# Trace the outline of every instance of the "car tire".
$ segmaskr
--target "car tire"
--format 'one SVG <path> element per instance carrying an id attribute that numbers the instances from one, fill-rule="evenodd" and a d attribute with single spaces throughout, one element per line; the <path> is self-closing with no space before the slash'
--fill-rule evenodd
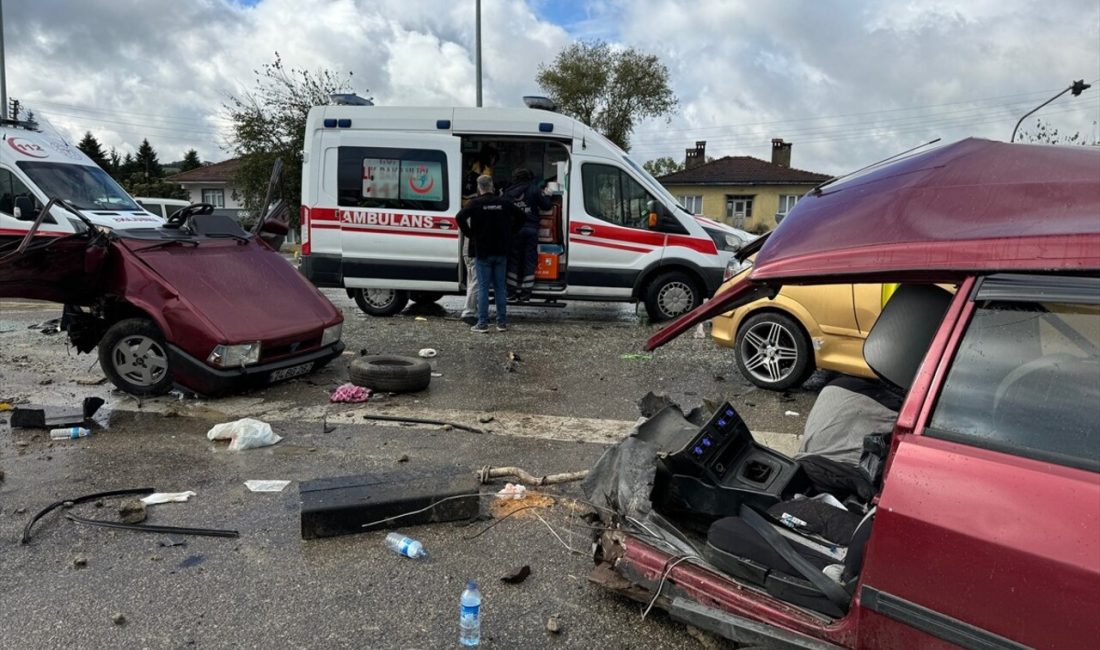
<path id="1" fill-rule="evenodd" d="M 773 390 L 785 390 L 803 384 L 815 370 L 812 348 L 808 337 L 801 326 L 792 318 L 784 314 L 772 312 L 754 314 L 744 321 L 738 331 L 734 348 L 739 369 L 750 382 L 762 388 Z"/>
<path id="2" fill-rule="evenodd" d="M 352 361 L 349 367 L 350 383 L 382 392 L 416 392 L 428 387 L 431 377 L 431 367 L 427 361 L 417 358 L 398 356 L 377 355 L 360 357 Z"/>
<path id="3" fill-rule="evenodd" d="M 674 318 L 688 312 L 702 304 L 702 291 L 697 280 L 684 272 L 674 271 L 659 275 L 647 286 L 644 297 L 644 301 L 647 313 L 651 322 L 660 322 Z"/>
<path id="4" fill-rule="evenodd" d="M 360 288 L 352 290 L 352 296 L 359 308 L 365 313 L 372 316 L 387 317 L 400 313 L 406 306 L 409 300 L 408 291 L 387 289 L 368 289 Z"/>
<path id="5" fill-rule="evenodd" d="M 108 328 L 98 343 L 98 355 L 101 368 L 111 382 L 122 391 L 138 397 L 146 397 L 164 394 L 171 388 L 172 384 L 167 347 L 163 335 L 155 323 L 145 318 L 128 318 L 117 322 Z"/>
<path id="6" fill-rule="evenodd" d="M 414 303 L 421 304 L 429 304 L 437 302 L 443 297 L 443 293 L 439 292 L 418 292 L 410 292 L 410 298 Z"/>

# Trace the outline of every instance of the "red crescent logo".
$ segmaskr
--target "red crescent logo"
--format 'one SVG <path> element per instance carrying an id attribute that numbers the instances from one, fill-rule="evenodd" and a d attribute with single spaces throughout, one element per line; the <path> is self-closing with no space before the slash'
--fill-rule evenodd
<path id="1" fill-rule="evenodd" d="M 39 145 L 35 143 L 23 140 L 22 138 L 8 138 L 8 144 L 15 150 L 21 154 L 29 157 L 38 158 L 45 158 L 49 156 L 49 153 Z"/>
<path id="2" fill-rule="evenodd" d="M 423 188 L 418 188 L 414 183 L 415 178 L 409 178 L 409 184 L 410 190 L 417 194 L 425 194 L 430 193 L 434 186 L 434 179 L 429 177 L 427 186 Z"/>

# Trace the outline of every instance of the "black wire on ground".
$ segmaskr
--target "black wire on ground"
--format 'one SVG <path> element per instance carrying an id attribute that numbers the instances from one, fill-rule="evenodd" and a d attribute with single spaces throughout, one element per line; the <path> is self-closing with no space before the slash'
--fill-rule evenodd
<path id="1" fill-rule="evenodd" d="M 61 506 L 78 504 L 101 499 L 122 496 L 148 495 L 154 492 L 156 488 L 139 488 L 135 489 L 127 489 L 102 492 L 54 502 L 36 514 L 27 524 L 24 529 L 21 544 L 29 544 L 31 537 L 31 530 L 35 523 L 51 511 Z"/>
<path id="2" fill-rule="evenodd" d="M 199 528 L 141 524 L 129 524 L 117 522 L 84 518 L 66 512 L 65 517 L 74 522 L 87 525 L 144 532 L 167 534 L 175 534 L 193 536 L 236 538 L 240 536 L 239 532 L 235 530 Z"/>

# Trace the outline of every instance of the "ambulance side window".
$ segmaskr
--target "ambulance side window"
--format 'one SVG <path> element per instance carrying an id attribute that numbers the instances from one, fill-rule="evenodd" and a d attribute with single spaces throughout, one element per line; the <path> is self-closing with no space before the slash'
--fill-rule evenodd
<path id="1" fill-rule="evenodd" d="M 582 167 L 582 179 L 585 210 L 589 215 L 614 224 L 634 228 L 643 229 L 647 228 L 648 202 L 654 198 L 638 183 L 621 169 L 615 166 L 590 163 L 585 163 Z"/>
<path id="2" fill-rule="evenodd" d="M 14 214 L 15 199 L 22 196 L 30 198 L 32 202 L 36 202 L 34 196 L 25 185 L 7 169 L 0 169 L 0 212 L 10 215 Z M 33 215 L 23 215 L 22 220 L 33 220 Z"/>
<path id="3" fill-rule="evenodd" d="M 339 147 L 337 177 L 338 204 L 342 206 L 357 207 L 445 211 L 449 209 L 449 196 L 447 158 L 445 153 L 439 150 L 369 147 Z"/>

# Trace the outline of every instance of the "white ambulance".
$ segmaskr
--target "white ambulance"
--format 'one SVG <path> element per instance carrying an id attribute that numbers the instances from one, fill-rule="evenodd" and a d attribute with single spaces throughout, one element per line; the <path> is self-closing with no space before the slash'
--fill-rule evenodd
<path id="1" fill-rule="evenodd" d="M 554 306 L 565 300 L 643 301 L 652 320 L 666 320 L 695 308 L 720 285 L 727 264 L 743 242 L 732 228 L 688 213 L 662 186 L 614 144 L 581 122 L 554 112 L 529 108 L 409 108 L 334 105 L 314 107 L 307 117 L 302 182 L 302 272 L 319 287 L 344 287 L 368 315 L 387 316 L 400 312 L 409 301 L 434 301 L 443 295 L 464 293 L 466 280 L 456 217 L 478 164 L 490 166 L 498 187 L 509 186 L 513 170 L 527 167 L 551 191 L 553 207 L 542 216 L 534 298 Z"/>
<path id="2" fill-rule="evenodd" d="M 156 227 L 164 223 L 164 219 L 155 216 L 141 207 L 103 170 L 77 148 L 58 135 L 22 122 L 2 119 L 0 126 L 0 244 L 7 240 L 23 238 L 40 210 L 52 198 L 63 198 L 94 225 L 115 230 Z M 75 233 L 87 227 L 65 208 L 54 207 L 37 232 L 42 235 Z"/>

